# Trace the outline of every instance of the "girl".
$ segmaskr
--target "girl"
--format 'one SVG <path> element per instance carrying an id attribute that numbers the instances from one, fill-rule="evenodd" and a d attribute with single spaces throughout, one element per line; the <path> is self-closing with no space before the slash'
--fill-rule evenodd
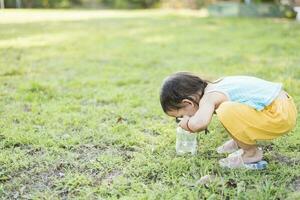
<path id="1" fill-rule="evenodd" d="M 261 149 L 257 147 L 256 141 L 274 139 L 290 131 L 296 125 L 297 111 L 293 99 L 283 90 L 281 83 L 275 83 L 249 76 L 233 76 L 225 77 L 214 82 L 206 81 L 192 74 L 185 72 L 180 72 L 167 77 L 164 81 L 161 89 L 160 100 L 163 111 L 169 116 L 177 118 L 182 118 L 179 124 L 182 128 L 191 132 L 198 132 L 206 129 L 211 121 L 213 113 L 216 113 L 218 118 L 229 133 L 232 139 L 226 142 L 221 146 L 217 148 L 217 153 L 232 153 L 226 158 L 219 161 L 222 167 L 238 168 L 243 167 L 248 163 L 253 163 L 261 161 L 263 157 L 263 153 Z M 237 151 L 239 147 L 241 150 Z"/>

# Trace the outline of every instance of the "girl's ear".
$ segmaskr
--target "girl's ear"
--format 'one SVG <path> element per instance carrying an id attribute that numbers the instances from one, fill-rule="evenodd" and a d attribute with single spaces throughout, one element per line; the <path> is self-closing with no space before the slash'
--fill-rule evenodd
<path id="1" fill-rule="evenodd" d="M 195 103 L 188 99 L 184 99 L 183 98 L 182 103 L 186 105 L 190 105 L 195 106 L 194 104 Z"/>

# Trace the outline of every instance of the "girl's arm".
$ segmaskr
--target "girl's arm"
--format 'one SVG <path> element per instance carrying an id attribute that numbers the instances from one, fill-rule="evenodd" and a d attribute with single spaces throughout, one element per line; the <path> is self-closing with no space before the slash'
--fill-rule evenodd
<path id="1" fill-rule="evenodd" d="M 215 110 L 218 106 L 218 105 L 224 101 L 225 101 L 224 96 L 224 95 L 217 92 L 212 92 L 214 93 L 209 93 L 203 96 L 199 103 L 199 107 L 197 112 L 192 117 L 183 119 L 182 124 L 181 124 L 183 128 L 188 130 L 188 129 L 193 132 L 199 132 L 205 130 L 211 121 L 213 115 Z"/>

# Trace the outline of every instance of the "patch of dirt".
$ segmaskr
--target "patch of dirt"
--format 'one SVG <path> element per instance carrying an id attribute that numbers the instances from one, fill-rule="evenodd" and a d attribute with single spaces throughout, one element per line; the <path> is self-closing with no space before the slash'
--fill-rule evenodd
<path id="1" fill-rule="evenodd" d="M 219 154 L 214 150 L 208 149 L 209 150 L 205 150 L 200 152 L 198 152 L 202 155 L 200 156 L 206 159 L 214 159 L 212 158 L 218 159 L 223 158 L 223 155 Z"/>
<path id="2" fill-rule="evenodd" d="M 24 103 L 23 110 L 25 112 L 31 112 L 32 110 L 32 109 L 31 105 L 25 104 Z"/>
<path id="3" fill-rule="evenodd" d="M 109 184 L 109 185 L 113 183 L 115 179 L 123 174 L 120 168 L 111 170 L 107 172 L 91 169 L 86 164 L 92 162 L 97 159 L 100 155 L 105 154 L 122 156 L 125 162 L 131 161 L 134 151 L 130 151 L 121 147 L 111 148 L 107 146 L 91 144 L 83 144 L 85 145 L 75 146 L 68 150 L 68 154 L 64 155 L 69 159 L 64 159 L 63 154 L 61 159 L 48 163 L 33 163 L 28 167 L 14 173 L 3 176 L 3 180 L 0 179 L 0 182 L 8 182 L 15 186 L 8 191 L 7 190 L 6 196 L 8 199 L 21 198 L 29 197 L 33 190 L 41 192 L 45 191 L 54 190 L 58 193 L 61 198 L 67 198 L 70 194 L 64 190 L 55 186 L 56 182 L 65 177 L 67 173 L 71 171 L 85 174 L 88 176 L 93 177 L 93 185 L 98 185 L 104 182 Z M 46 153 L 46 150 L 42 148 L 25 145 L 17 148 L 22 148 L 28 156 L 35 156 L 39 157 Z M 14 185 L 16 181 L 18 181 L 18 185 Z"/>
<path id="4" fill-rule="evenodd" d="M 120 116 L 118 116 L 116 120 L 116 124 L 121 123 L 132 124 L 136 124 L 136 121 L 132 119 L 127 118 Z"/>
<path id="5" fill-rule="evenodd" d="M 297 176 L 295 180 L 294 178 L 294 180 L 291 184 L 292 187 L 295 191 L 300 192 L 300 176 L 298 176 L 298 178 Z"/>
<path id="6" fill-rule="evenodd" d="M 269 152 L 273 151 L 274 147 L 274 145 L 272 144 L 267 144 L 269 145 L 264 145 L 263 148 L 263 150 Z"/>
<path id="7" fill-rule="evenodd" d="M 110 185 L 113 183 L 114 179 L 122 175 L 123 174 L 122 171 L 118 170 L 113 170 L 113 171 L 107 174 L 102 180 L 102 182 L 107 182 L 109 186 Z"/>
<path id="8" fill-rule="evenodd" d="M 229 187 L 233 188 L 236 188 L 237 186 L 237 182 L 235 180 L 231 179 L 230 179 L 225 183 L 226 187 L 231 188 Z"/>
<path id="9" fill-rule="evenodd" d="M 89 144 L 85 144 L 77 147 L 74 147 L 71 151 L 78 155 L 75 156 L 76 160 L 84 161 L 88 161 L 92 159 L 93 158 L 95 158 L 102 153 L 106 151 L 107 147 L 98 145 Z"/>
<path id="10" fill-rule="evenodd" d="M 13 123 L 16 124 L 20 124 L 20 120 L 16 118 L 17 119 L 13 119 Z"/>
<path id="11" fill-rule="evenodd" d="M 59 172 L 64 171 L 66 169 L 72 169 L 76 167 L 71 163 L 61 160 L 58 164 L 55 165 L 53 169 L 55 169 L 52 171 L 56 174 L 59 174 Z"/>
<path id="12" fill-rule="evenodd" d="M 0 75 L 1 76 L 19 76 L 24 74 L 24 72 L 16 69 L 12 69 L 12 70 L 6 72 Z M 20 57 L 17 57 L 18 61 Z"/>
<path id="13" fill-rule="evenodd" d="M 0 141 L 5 139 L 6 137 L 4 135 L 0 134 Z"/>
<path id="14" fill-rule="evenodd" d="M 275 154 L 271 155 L 271 159 L 274 160 L 279 163 L 282 163 L 290 165 L 296 165 L 297 163 L 297 166 L 300 162 L 300 159 L 292 158 L 289 157 L 281 154 L 279 153 L 273 153 Z"/>
<path id="15" fill-rule="evenodd" d="M 38 148 L 31 148 L 26 151 L 26 154 L 33 156 L 34 155 L 38 155 L 36 154 L 41 155 L 45 153 L 45 150 L 40 147 L 36 147 Z"/>
<path id="16" fill-rule="evenodd" d="M 133 158 L 132 151 L 126 150 L 121 147 L 117 148 L 110 148 L 106 146 L 97 145 L 89 144 L 84 144 L 72 150 L 76 154 L 75 159 L 81 163 L 92 162 L 93 160 L 97 160 L 98 156 L 105 154 L 122 156 L 125 162 L 126 161 L 127 162 Z M 87 173 L 91 176 L 93 177 L 94 181 L 93 180 L 93 185 L 98 185 L 104 182 L 108 183 L 109 185 L 112 184 L 115 178 L 123 174 L 122 171 L 118 170 L 119 169 L 114 169 L 108 173 L 103 174 L 101 171 L 93 169 L 88 169 L 84 167 L 82 168 L 78 168 L 77 170 L 81 172 Z"/>
<path id="17" fill-rule="evenodd" d="M 142 132 L 147 135 L 153 136 L 157 136 L 162 134 L 161 133 L 155 130 L 145 129 L 143 129 Z"/>
<path id="18" fill-rule="evenodd" d="M 101 107 L 109 105 L 115 104 L 115 103 L 109 100 L 93 99 L 85 99 L 81 101 L 81 105 L 84 106 L 90 106 Z"/>
<path id="19" fill-rule="evenodd" d="M 82 145 L 73 149 L 73 152 L 77 154 L 75 157 L 75 159 L 81 162 L 88 162 L 97 158 L 99 155 L 104 154 L 119 155 L 123 157 L 126 162 L 127 160 L 127 162 L 133 158 L 133 154 L 136 150 L 134 148 L 126 147 L 120 147 L 110 148 L 106 146 L 101 145 L 85 144 L 86 145 Z"/>

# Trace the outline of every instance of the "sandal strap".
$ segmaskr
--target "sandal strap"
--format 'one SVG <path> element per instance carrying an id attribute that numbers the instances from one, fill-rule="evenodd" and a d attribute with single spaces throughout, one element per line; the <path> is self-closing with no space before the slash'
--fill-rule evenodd
<path id="1" fill-rule="evenodd" d="M 230 148 L 226 148 L 226 146 L 228 146 L 231 141 L 232 143 L 232 140 L 228 140 L 230 141 L 225 142 L 223 145 L 217 148 L 217 152 L 221 154 L 222 153 L 231 153 L 239 149 L 238 148 L 238 147 L 236 143 L 234 141 L 235 145 L 235 146 Z"/>

